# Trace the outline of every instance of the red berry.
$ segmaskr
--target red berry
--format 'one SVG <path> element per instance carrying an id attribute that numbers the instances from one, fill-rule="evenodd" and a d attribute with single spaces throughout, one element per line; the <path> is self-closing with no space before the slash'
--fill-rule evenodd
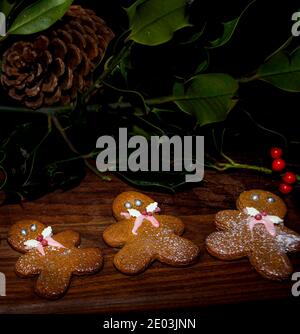
<path id="1" fill-rule="evenodd" d="M 297 180 L 296 174 L 292 172 L 286 172 L 282 179 L 285 183 L 290 184 L 294 184 Z"/>
<path id="2" fill-rule="evenodd" d="M 294 188 L 290 185 L 285 183 L 281 183 L 279 186 L 279 189 L 282 194 L 289 194 L 293 189 Z"/>
<path id="3" fill-rule="evenodd" d="M 48 246 L 48 241 L 44 239 L 41 241 L 42 246 L 44 247 Z"/>
<path id="4" fill-rule="evenodd" d="M 40 234 L 36 239 L 37 241 L 42 242 L 43 238 L 42 234 L 41 236 Z"/>
<path id="5" fill-rule="evenodd" d="M 273 161 L 272 166 L 272 170 L 276 172 L 280 172 L 284 170 L 286 166 L 286 164 L 285 160 L 281 159 L 276 159 L 274 160 Z"/>
<path id="6" fill-rule="evenodd" d="M 142 215 L 147 216 L 148 212 L 147 214 L 147 211 L 143 211 L 142 214 Z"/>
<path id="7" fill-rule="evenodd" d="M 263 216 L 267 216 L 267 212 L 266 211 L 262 211 L 261 214 Z"/>
<path id="8" fill-rule="evenodd" d="M 283 151 L 281 148 L 273 147 L 272 149 L 271 147 L 270 154 L 273 159 L 278 159 L 282 157 Z"/>
<path id="9" fill-rule="evenodd" d="M 261 214 L 257 214 L 256 216 L 255 214 L 255 219 L 258 220 L 262 220 L 262 215 Z"/>

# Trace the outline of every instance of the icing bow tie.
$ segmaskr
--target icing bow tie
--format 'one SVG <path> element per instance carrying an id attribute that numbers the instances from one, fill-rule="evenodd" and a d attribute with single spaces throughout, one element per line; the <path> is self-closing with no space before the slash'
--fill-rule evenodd
<path id="1" fill-rule="evenodd" d="M 53 233 L 52 232 L 52 228 L 49 226 L 42 231 L 42 234 L 35 239 L 31 239 L 27 241 L 24 242 L 25 247 L 29 250 L 35 248 L 38 250 L 41 255 L 45 256 L 45 254 L 44 247 L 49 246 L 60 248 L 65 248 L 63 245 L 56 241 L 52 238 Z"/>
<path id="2" fill-rule="evenodd" d="M 152 214 L 160 211 L 160 209 L 157 202 L 153 202 L 146 207 L 146 211 L 142 212 L 138 210 L 134 209 L 127 209 L 128 213 L 127 212 L 123 212 L 120 214 L 126 218 L 126 219 L 130 219 L 132 217 L 136 217 L 135 222 L 132 231 L 133 234 L 137 235 L 137 231 L 138 229 L 142 224 L 145 219 L 149 221 L 153 226 L 157 228 L 159 227 L 159 223 L 157 219 Z"/>
<path id="3" fill-rule="evenodd" d="M 249 216 L 248 221 L 250 230 L 252 231 L 255 225 L 258 224 L 263 224 L 270 235 L 275 236 L 276 236 L 276 230 L 275 225 L 278 224 L 283 223 L 283 221 L 280 217 L 272 215 L 269 215 L 265 212 L 260 212 L 256 209 L 251 207 L 249 209 L 248 206 L 245 210 L 246 214 L 250 215 Z"/>

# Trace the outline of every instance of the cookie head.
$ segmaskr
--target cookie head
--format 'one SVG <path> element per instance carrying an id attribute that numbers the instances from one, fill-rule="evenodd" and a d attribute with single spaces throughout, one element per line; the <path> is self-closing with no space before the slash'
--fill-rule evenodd
<path id="1" fill-rule="evenodd" d="M 18 251 L 23 253 L 27 252 L 27 250 L 24 244 L 27 240 L 36 239 L 42 232 L 45 228 L 45 227 L 41 222 L 33 220 L 24 220 L 16 223 L 12 226 L 9 232 L 8 239 L 8 241 L 13 248 Z"/>
<path id="2" fill-rule="evenodd" d="M 114 201 L 113 204 L 113 213 L 116 219 L 119 220 L 125 219 L 122 213 L 127 213 L 129 209 L 133 209 L 137 210 L 141 212 L 145 211 L 148 205 L 154 202 L 154 200 L 146 195 L 143 194 L 138 192 L 132 191 L 127 191 L 129 192 L 124 192 L 117 196 Z"/>
<path id="3" fill-rule="evenodd" d="M 269 215 L 274 215 L 279 217 L 283 219 L 287 212 L 287 208 L 284 202 L 281 198 L 274 194 L 270 192 L 261 190 L 252 190 L 248 191 L 242 192 L 237 201 L 237 206 L 239 210 L 243 211 L 248 207 L 254 208 L 261 212 L 265 212 Z"/>

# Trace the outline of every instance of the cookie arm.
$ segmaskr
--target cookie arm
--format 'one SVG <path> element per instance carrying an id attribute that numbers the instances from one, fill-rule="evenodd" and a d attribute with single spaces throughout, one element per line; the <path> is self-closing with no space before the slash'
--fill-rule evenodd
<path id="1" fill-rule="evenodd" d="M 192 264 L 196 261 L 199 255 L 199 249 L 194 243 L 187 239 L 181 237 L 173 234 L 168 237 L 165 237 L 162 241 L 160 247 L 156 248 L 158 249 L 157 259 L 161 262 L 174 266 L 183 266 L 187 265 Z"/>
<path id="2" fill-rule="evenodd" d="M 73 271 L 72 273 L 76 275 L 81 275 L 94 273 L 98 271 L 102 268 L 103 264 L 103 258 L 101 250 L 98 248 L 87 248 L 83 249 L 78 249 L 74 250 L 73 260 L 74 264 Z"/>
<path id="3" fill-rule="evenodd" d="M 277 241 L 282 244 L 283 248 L 289 253 L 298 252 L 300 251 L 300 235 L 294 231 L 282 225 L 278 230 Z"/>
<path id="4" fill-rule="evenodd" d="M 241 237 L 241 236 L 234 231 L 218 231 L 220 232 L 215 232 L 209 235 L 206 239 L 206 247 L 208 252 L 213 256 L 222 260 L 232 260 L 239 259 L 247 255 L 246 242 Z"/>
<path id="5" fill-rule="evenodd" d="M 54 235 L 53 234 L 53 239 L 60 243 L 67 248 L 79 245 L 81 240 L 80 235 L 80 234 L 74 231 L 70 230 L 67 230 Z"/>
<path id="6" fill-rule="evenodd" d="M 167 228 L 171 230 L 176 234 L 179 235 L 183 234 L 184 230 L 184 225 L 181 219 L 178 218 L 174 216 L 166 215 L 158 215 L 156 217 L 161 225 L 165 228 Z"/>
<path id="7" fill-rule="evenodd" d="M 248 216 L 244 213 L 242 211 L 236 210 L 225 210 L 217 213 L 215 217 L 215 223 L 217 227 L 218 228 L 222 230 L 228 230 L 232 228 L 237 224 L 242 221 L 246 220 Z"/>
<path id="8" fill-rule="evenodd" d="M 129 220 L 125 220 L 118 222 L 111 225 L 106 228 L 103 233 L 103 237 L 104 241 L 110 246 L 113 247 L 119 247 L 123 246 L 128 239 L 130 234 L 133 227 L 133 223 Z"/>
<path id="9" fill-rule="evenodd" d="M 15 270 L 18 275 L 22 277 L 29 277 L 34 276 L 40 273 L 41 271 L 41 261 L 39 260 L 39 256 L 34 256 L 30 253 L 26 253 L 26 254 L 21 256 L 18 260 L 15 266 Z"/>

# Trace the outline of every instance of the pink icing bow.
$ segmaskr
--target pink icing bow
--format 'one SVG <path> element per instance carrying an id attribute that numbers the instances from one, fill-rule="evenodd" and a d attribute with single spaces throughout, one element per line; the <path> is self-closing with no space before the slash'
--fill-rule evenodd
<path id="1" fill-rule="evenodd" d="M 157 202 L 155 202 L 150 204 L 146 207 L 146 211 L 142 212 L 142 213 L 139 211 L 135 209 L 128 209 L 127 208 L 128 212 L 123 212 L 120 214 L 126 218 L 127 219 L 131 219 L 129 218 L 134 217 L 136 218 L 132 232 L 135 235 L 137 235 L 137 231 L 138 229 L 142 224 L 145 219 L 149 221 L 154 227 L 158 228 L 160 225 L 158 221 L 153 215 L 153 213 L 159 212 L 160 208 L 158 207 Z"/>
<path id="2" fill-rule="evenodd" d="M 60 248 L 65 248 L 63 245 L 56 241 L 52 238 L 52 227 L 48 227 L 43 230 L 43 231 L 41 235 L 36 238 L 36 240 L 32 239 L 25 242 L 24 243 L 27 249 L 31 249 L 36 248 L 42 256 L 46 256 L 45 255 L 44 247 L 49 246 Z"/>
<path id="3" fill-rule="evenodd" d="M 249 216 L 248 221 L 250 230 L 252 231 L 255 225 L 258 224 L 263 224 L 268 232 L 272 237 L 276 236 L 276 231 L 275 224 L 278 224 L 283 222 L 283 220 L 279 217 L 271 215 L 269 215 L 265 212 L 260 212 L 254 208 L 246 208 L 246 212 Z"/>

